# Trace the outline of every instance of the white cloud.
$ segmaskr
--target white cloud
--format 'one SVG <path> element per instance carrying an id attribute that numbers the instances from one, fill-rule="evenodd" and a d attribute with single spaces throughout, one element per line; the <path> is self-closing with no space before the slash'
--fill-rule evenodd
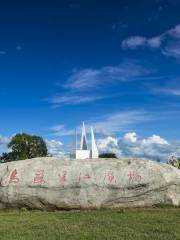
<path id="1" fill-rule="evenodd" d="M 88 103 L 100 100 L 107 98 L 111 98 L 117 96 L 118 94 L 111 95 L 102 93 L 102 89 L 105 90 L 111 85 L 115 85 L 121 82 L 135 81 L 139 80 L 143 80 L 151 75 L 155 71 L 152 69 L 147 69 L 141 65 L 135 62 L 131 61 L 126 61 L 126 62 L 113 66 L 105 66 L 97 69 L 93 68 L 87 68 L 79 70 L 73 70 L 66 82 L 62 85 L 63 89 L 63 95 L 58 93 L 46 99 L 50 103 L 51 103 L 53 107 L 58 107 L 64 105 L 74 105 Z"/>
<path id="2" fill-rule="evenodd" d="M 88 133 L 90 130 L 90 126 L 92 125 L 97 133 L 99 133 L 105 135 L 109 135 L 114 134 L 120 131 L 126 131 L 133 126 L 134 126 L 140 123 L 154 120 L 155 119 L 150 116 L 150 114 L 144 111 L 139 110 L 133 111 L 125 111 L 112 113 L 101 117 L 102 118 L 96 121 L 86 121 L 86 125 Z M 74 131 L 73 129 L 66 129 L 66 127 L 62 124 L 51 127 L 50 130 L 54 136 L 63 136 L 72 135 Z M 77 131 L 80 132 L 81 126 L 77 126 Z"/>
<path id="3" fill-rule="evenodd" d="M 0 144 L 8 144 L 10 140 L 10 138 L 6 137 L 4 137 L 0 136 Z"/>
<path id="4" fill-rule="evenodd" d="M 123 48 L 127 48 L 134 49 L 140 46 L 144 46 L 146 44 L 147 40 L 145 37 L 137 36 L 132 36 L 125 40 L 123 40 L 122 45 Z"/>
<path id="5" fill-rule="evenodd" d="M 180 88 L 176 87 L 178 88 L 173 87 L 169 88 L 171 87 L 160 87 L 153 90 L 155 93 L 160 93 L 168 95 L 176 96 L 180 96 Z"/>
<path id="6" fill-rule="evenodd" d="M 118 141 L 117 139 L 110 136 L 107 137 L 103 139 L 99 139 L 97 142 L 97 144 L 99 152 L 112 152 L 118 155 L 121 155 L 121 151 L 118 146 Z"/>
<path id="7" fill-rule="evenodd" d="M 65 147 L 62 142 L 54 140 L 46 140 L 46 144 L 48 149 L 48 153 L 53 156 L 60 157 L 64 157 L 66 156 Z"/>
<path id="8" fill-rule="evenodd" d="M 129 132 L 131 133 L 126 133 L 123 138 L 125 142 L 136 142 L 137 140 L 137 136 L 135 132 Z"/>
<path id="9" fill-rule="evenodd" d="M 150 137 L 146 139 L 144 139 L 142 140 L 142 144 L 148 145 L 151 144 L 163 144 L 161 145 L 166 144 L 168 144 L 168 142 L 164 139 L 159 136 L 154 134 L 155 135 L 153 135 Z"/>
<path id="10" fill-rule="evenodd" d="M 3 152 L 7 152 L 8 150 L 7 146 L 10 140 L 10 138 L 6 137 L 4 137 L 0 136 L 0 154 Z"/>
<path id="11" fill-rule="evenodd" d="M 180 156 L 180 142 L 170 142 L 160 136 L 154 134 L 150 137 L 144 138 L 139 137 L 135 132 L 128 132 L 118 139 L 117 137 L 108 136 L 104 138 L 97 139 L 97 145 L 100 153 L 107 152 L 111 152 L 115 153 L 119 157 L 142 158 L 154 160 L 160 159 L 162 161 L 166 162 L 171 154 L 176 154 L 174 155 Z M 61 157 L 59 158 L 69 157 L 70 151 L 70 147 L 66 146 L 62 142 L 55 140 L 46 140 L 46 142 L 49 152 L 52 156 Z"/>
<path id="12" fill-rule="evenodd" d="M 163 138 L 155 134 L 147 138 L 141 138 L 134 132 L 128 132 L 119 139 L 115 137 L 109 136 L 102 138 L 98 139 L 97 142 L 98 148 L 100 152 L 112 152 L 116 154 L 120 157 L 126 157 L 137 158 L 135 157 L 153 159 L 155 160 L 159 159 L 166 162 L 171 154 L 176 154 L 174 155 L 180 156 L 180 142 L 170 142 Z M 60 141 L 55 140 L 46 140 L 48 151 L 50 155 L 62 158 L 69 157 L 70 147 L 65 145 Z M 5 137 L 0 137 L 0 153 L 8 151 L 7 149 L 7 145 L 11 139 Z M 64 126 L 60 125 L 56 126 L 56 130 L 60 131 L 62 129 L 64 132 Z M 68 135 L 72 135 L 73 132 L 69 132 Z M 63 135 L 62 133 L 59 135 Z"/>
<path id="13" fill-rule="evenodd" d="M 52 127 L 49 129 L 52 133 L 52 135 L 57 136 L 66 136 L 71 135 L 73 134 L 73 130 L 71 129 L 66 129 L 65 126 L 60 124 L 61 125 L 56 125 Z"/>
<path id="14" fill-rule="evenodd" d="M 167 30 L 167 34 L 168 34 L 175 38 L 179 39 L 180 37 L 180 24 L 178 25 L 177 25 L 173 28 L 168 31 Z"/>
<path id="15" fill-rule="evenodd" d="M 147 112 L 139 110 L 136 110 L 132 111 L 125 111 L 113 113 L 103 117 L 102 120 L 94 122 L 92 122 L 92 124 L 94 127 L 97 133 L 100 133 L 105 135 L 114 134 L 118 132 L 119 131 L 126 131 L 133 126 L 134 126 L 140 123 L 149 121 L 153 120 L 153 118 Z"/>
<path id="16" fill-rule="evenodd" d="M 132 62 L 128 62 L 115 66 L 105 66 L 101 68 L 97 69 L 86 69 L 73 71 L 72 75 L 69 78 L 64 87 L 71 90 L 88 90 L 91 88 L 97 88 L 106 84 L 114 84 L 120 81 L 124 82 L 125 81 L 131 81 L 136 80 L 140 77 L 145 76 L 151 73 L 151 71 L 146 69 L 142 66 Z"/>
<path id="17" fill-rule="evenodd" d="M 119 157 L 134 157 L 134 158 L 138 157 L 142 158 L 155 159 L 155 160 L 159 159 L 163 161 L 167 161 L 170 154 L 175 154 L 180 157 L 180 142 L 172 143 L 171 143 L 157 135 L 153 135 L 145 139 L 138 137 L 136 133 L 134 132 L 130 132 L 125 134 L 122 138 L 118 139 L 109 137 L 107 137 L 98 141 L 98 145 L 100 152 L 112 152 L 116 153 Z"/>
<path id="18" fill-rule="evenodd" d="M 99 74 L 100 76 L 100 72 L 99 70 L 91 69 L 82 69 L 84 70 L 77 71 L 73 71 L 72 75 L 70 77 L 67 82 L 64 86 L 65 88 L 70 89 L 81 89 L 89 87 L 93 87 L 97 85 Z"/>
<path id="19" fill-rule="evenodd" d="M 122 41 L 122 47 L 125 49 L 129 48 L 130 49 L 135 49 L 139 47 L 144 47 L 144 46 L 152 48 L 159 48 L 161 45 L 163 38 L 164 37 L 160 35 L 160 36 L 153 37 L 148 39 L 148 38 L 140 36 L 133 36 L 126 39 Z"/>
<path id="20" fill-rule="evenodd" d="M 180 40 L 179 42 L 180 36 L 180 23 L 178 26 L 177 24 L 174 28 L 170 29 L 163 33 L 159 35 L 152 37 L 153 38 L 148 38 L 144 36 L 131 36 L 126 39 L 125 38 L 122 42 L 122 48 L 127 49 L 135 49 L 140 47 L 159 48 L 160 48 L 162 53 L 165 55 L 177 58 L 179 59 L 180 57 Z"/>
<path id="21" fill-rule="evenodd" d="M 57 107 L 63 105 L 74 105 L 84 103 L 92 102 L 106 98 L 105 96 L 94 96 L 90 95 L 92 96 L 80 95 L 73 95 L 61 96 L 58 95 L 51 97 L 48 101 L 53 104 L 54 107 Z"/>
<path id="22" fill-rule="evenodd" d="M 98 142 L 98 147 L 101 151 L 101 149 L 104 150 L 109 144 L 114 146 L 117 147 L 118 147 L 118 140 L 117 139 L 110 136 L 107 137 L 103 139 L 99 139 Z"/>
<path id="23" fill-rule="evenodd" d="M 177 42 L 176 40 L 175 42 L 168 44 L 162 51 L 164 55 L 173 57 L 179 59 L 180 57 L 180 41 Z"/>
<path id="24" fill-rule="evenodd" d="M 147 40 L 147 45 L 152 48 L 159 48 L 161 45 L 163 38 L 162 36 L 156 36 L 158 37 L 154 37 Z"/>

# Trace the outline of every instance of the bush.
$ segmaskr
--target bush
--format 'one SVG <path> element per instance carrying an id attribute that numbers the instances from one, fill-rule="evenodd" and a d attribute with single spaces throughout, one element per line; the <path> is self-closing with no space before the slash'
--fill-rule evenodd
<path id="1" fill-rule="evenodd" d="M 103 153 L 99 155 L 99 158 L 117 158 L 116 154 L 114 153 Z"/>

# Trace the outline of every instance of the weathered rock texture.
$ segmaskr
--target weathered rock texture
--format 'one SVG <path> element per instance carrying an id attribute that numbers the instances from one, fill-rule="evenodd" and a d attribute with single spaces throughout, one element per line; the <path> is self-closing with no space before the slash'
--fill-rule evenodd
<path id="1" fill-rule="evenodd" d="M 41 209 L 78 209 L 127 207 L 140 206 L 149 206 L 161 203 L 165 204 L 180 205 L 180 170 L 167 165 L 147 160 L 129 159 L 78 160 L 62 160 L 54 158 L 39 158 L 29 160 L 0 164 L 0 208 L 13 207 L 23 207 Z"/>

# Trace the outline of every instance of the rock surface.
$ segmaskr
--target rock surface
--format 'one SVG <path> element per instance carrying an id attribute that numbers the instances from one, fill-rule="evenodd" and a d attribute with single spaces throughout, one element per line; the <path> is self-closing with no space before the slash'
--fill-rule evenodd
<path id="1" fill-rule="evenodd" d="M 36 158 L 36 159 L 0 164 L 0 208 L 6 208 L 13 207 L 18 208 L 25 207 L 35 209 L 88 209 L 95 208 L 138 207 L 149 206 L 160 203 L 165 204 L 180 205 L 180 170 L 166 164 L 158 163 L 153 161 L 134 159 L 124 159 L 72 160 L 62 160 L 55 158 Z"/>

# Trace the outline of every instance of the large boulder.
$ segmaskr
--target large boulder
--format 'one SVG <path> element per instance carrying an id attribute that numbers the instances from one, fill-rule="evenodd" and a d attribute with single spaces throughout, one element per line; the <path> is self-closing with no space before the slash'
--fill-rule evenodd
<path id="1" fill-rule="evenodd" d="M 0 164 L 0 208 L 13 207 L 19 208 L 23 207 L 39 209 L 85 209 L 98 208 L 137 207 L 151 206 L 155 204 L 165 204 L 180 205 L 180 170 L 166 164 L 158 163 L 153 161 L 134 159 L 102 159 L 94 160 L 90 159 L 84 160 L 62 160 L 55 158 L 36 158 L 22 161 Z"/>

